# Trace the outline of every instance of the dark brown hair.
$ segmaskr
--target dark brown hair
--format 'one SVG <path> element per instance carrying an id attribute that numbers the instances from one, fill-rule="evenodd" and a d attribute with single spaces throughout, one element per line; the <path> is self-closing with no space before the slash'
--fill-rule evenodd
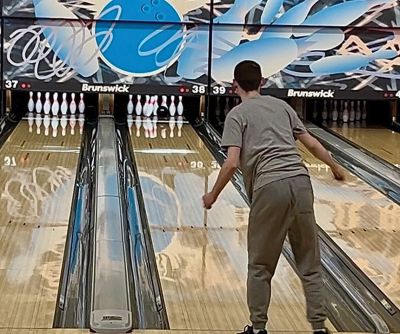
<path id="1" fill-rule="evenodd" d="M 247 60 L 243 61 L 236 66 L 234 72 L 234 78 L 243 90 L 247 92 L 257 90 L 261 84 L 262 76 L 261 69 L 260 65 L 253 61 Z"/>

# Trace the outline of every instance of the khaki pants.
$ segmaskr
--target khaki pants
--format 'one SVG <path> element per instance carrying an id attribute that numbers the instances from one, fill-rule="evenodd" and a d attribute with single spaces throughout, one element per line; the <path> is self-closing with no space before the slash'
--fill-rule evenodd
<path id="1" fill-rule="evenodd" d="M 271 296 L 271 280 L 275 271 L 287 233 L 295 257 L 296 263 L 304 289 L 307 305 L 307 317 L 313 328 L 318 329 L 322 328 L 326 317 L 323 306 L 321 270 L 320 265 L 320 255 L 316 224 L 313 207 L 314 196 L 309 177 L 305 176 L 296 176 L 271 183 L 264 186 L 254 192 L 249 219 L 248 240 L 248 279 L 247 283 L 248 303 L 250 314 L 250 319 L 255 329 L 263 329 L 268 321 L 267 314 Z"/>

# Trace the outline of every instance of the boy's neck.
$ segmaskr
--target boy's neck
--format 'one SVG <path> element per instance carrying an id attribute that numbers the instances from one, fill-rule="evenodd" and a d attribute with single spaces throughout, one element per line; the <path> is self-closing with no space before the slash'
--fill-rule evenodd
<path id="1" fill-rule="evenodd" d="M 244 92 L 244 91 L 239 94 L 242 100 L 242 101 L 252 98 L 260 96 L 260 95 L 259 91 L 253 90 L 255 91 Z"/>

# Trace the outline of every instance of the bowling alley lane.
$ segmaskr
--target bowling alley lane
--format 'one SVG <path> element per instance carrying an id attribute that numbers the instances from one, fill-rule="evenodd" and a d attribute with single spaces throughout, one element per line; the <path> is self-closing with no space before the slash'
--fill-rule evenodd
<path id="1" fill-rule="evenodd" d="M 315 196 L 315 208 L 317 221 L 319 225 L 343 250 L 359 267 L 399 308 L 400 306 L 400 207 L 382 194 L 354 175 L 346 171 L 346 181 L 342 183 L 334 180 L 328 167 L 312 156 L 300 143 L 299 148 L 312 177 Z"/>
<path id="2" fill-rule="evenodd" d="M 399 133 L 383 127 L 371 127 L 363 126 L 365 127 L 356 126 L 353 124 L 346 124 L 342 126 L 332 126 L 331 129 L 342 136 L 383 159 L 399 168 L 400 168 L 400 135 Z"/>
<path id="3" fill-rule="evenodd" d="M 136 122 L 136 131 L 132 130 L 131 136 L 147 214 L 170 325 L 173 330 L 183 329 L 208 331 L 215 330 L 240 330 L 248 321 L 248 313 L 246 303 L 246 282 L 247 262 L 246 237 L 249 209 L 232 184 L 228 185 L 211 211 L 203 210 L 201 196 L 212 187 L 220 170 L 212 156 L 190 125 L 181 123 L 177 129 L 174 123 L 158 123 L 156 128 L 149 122 L 142 127 Z M 286 260 L 282 256 L 273 283 L 273 294 L 270 311 L 269 329 L 285 332 L 310 330 L 305 313 L 305 302 L 300 281 Z"/>
<path id="4" fill-rule="evenodd" d="M 1 171 L 0 176 L 0 301 L 0 328 L 51 328 L 54 314 L 72 199 L 81 140 L 79 131 L 71 136 L 71 126 L 65 127 L 65 132 L 53 122 L 53 128 L 46 130 L 42 122 L 35 123 L 31 121 L 21 121 L 0 150 Z"/>

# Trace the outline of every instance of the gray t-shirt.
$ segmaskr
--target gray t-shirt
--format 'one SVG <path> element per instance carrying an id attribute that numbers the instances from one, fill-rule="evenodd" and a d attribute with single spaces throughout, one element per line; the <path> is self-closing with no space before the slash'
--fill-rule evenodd
<path id="1" fill-rule="evenodd" d="M 221 147 L 237 146 L 241 148 L 240 162 L 246 189 L 251 202 L 253 192 L 266 184 L 279 180 L 299 175 L 309 175 L 308 171 L 303 163 L 295 143 L 294 135 L 303 133 L 307 131 L 295 111 L 285 101 L 269 96 L 259 96 L 246 100 L 230 111 L 225 121 Z"/>

